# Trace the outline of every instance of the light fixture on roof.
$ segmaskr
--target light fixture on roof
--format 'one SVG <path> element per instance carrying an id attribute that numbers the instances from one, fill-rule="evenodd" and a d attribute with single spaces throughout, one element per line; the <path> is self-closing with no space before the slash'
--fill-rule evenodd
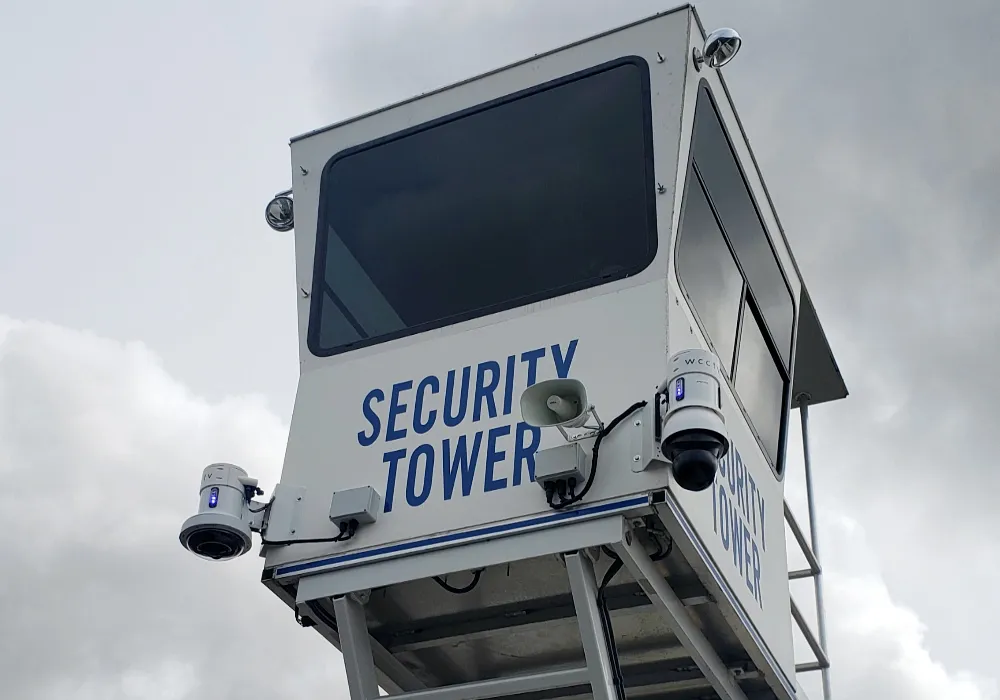
<path id="1" fill-rule="evenodd" d="M 706 64 L 709 68 L 718 69 L 730 62 L 739 50 L 742 43 L 741 36 L 732 28 L 721 28 L 714 31 L 707 37 L 703 49 L 694 48 L 693 57 L 695 68 L 700 71 L 702 66 Z"/>
<path id="2" fill-rule="evenodd" d="M 286 232 L 292 230 L 294 226 L 294 208 L 293 201 L 291 197 L 291 190 L 287 190 L 276 195 L 268 204 L 265 211 L 265 218 L 269 226 L 274 230 L 280 232 Z"/>

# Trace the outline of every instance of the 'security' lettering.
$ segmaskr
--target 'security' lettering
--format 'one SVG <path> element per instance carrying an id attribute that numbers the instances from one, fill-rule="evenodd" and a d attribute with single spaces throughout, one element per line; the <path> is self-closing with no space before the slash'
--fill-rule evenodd
<path id="1" fill-rule="evenodd" d="M 391 512 L 402 497 L 408 507 L 420 507 L 436 494 L 445 501 L 470 495 L 473 491 L 490 492 L 517 486 L 534 479 L 534 456 L 540 446 L 541 430 L 523 423 L 495 425 L 471 432 L 454 434 L 459 426 L 487 422 L 513 413 L 515 390 L 536 384 L 540 363 L 549 361 L 558 378 L 567 378 L 577 351 L 578 339 L 566 344 L 537 348 L 506 357 L 503 361 L 489 360 L 416 380 L 406 379 L 385 388 L 374 388 L 362 399 L 361 414 L 366 426 L 357 433 L 358 444 L 367 448 L 381 441 L 385 444 L 382 462 L 386 467 L 385 512 Z M 411 447 L 399 445 L 400 441 L 430 433 L 437 426 L 440 438 Z"/>

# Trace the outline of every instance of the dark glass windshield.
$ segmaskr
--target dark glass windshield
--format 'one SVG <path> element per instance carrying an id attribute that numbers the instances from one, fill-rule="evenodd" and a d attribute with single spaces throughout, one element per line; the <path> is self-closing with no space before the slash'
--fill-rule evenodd
<path id="1" fill-rule="evenodd" d="M 784 402 L 787 385 L 766 341 L 757 317 L 753 312 L 748 301 L 744 306 L 742 327 L 739 344 L 739 354 L 736 372 L 735 389 L 760 440 L 768 457 L 774 465 L 780 465 L 780 438 L 782 429 Z"/>
<path id="2" fill-rule="evenodd" d="M 627 59 L 587 71 L 336 155 L 327 166 L 322 179 L 309 345 L 314 354 L 325 356 L 474 318 L 630 276 L 646 268 L 657 252 L 648 67 L 641 59 Z"/>
<path id="3" fill-rule="evenodd" d="M 779 476 L 782 471 L 783 434 L 790 382 L 789 367 L 795 312 L 792 296 L 708 87 L 702 84 L 696 106 L 691 159 L 688 169 L 674 264 L 682 288 L 705 333 L 726 370 L 743 410 L 763 449 Z"/>
<path id="4" fill-rule="evenodd" d="M 720 227 L 695 169 L 692 165 L 688 170 L 688 181 L 680 226 L 680 241 L 676 252 L 675 265 L 686 292 L 694 307 L 727 375 L 731 375 L 736 347 L 744 280 Z"/>
<path id="5" fill-rule="evenodd" d="M 698 95 L 692 157 L 711 197 L 713 205 L 731 246 L 742 269 L 786 370 L 790 370 L 790 361 L 794 312 L 792 297 L 752 197 L 707 86 L 702 86 Z"/>

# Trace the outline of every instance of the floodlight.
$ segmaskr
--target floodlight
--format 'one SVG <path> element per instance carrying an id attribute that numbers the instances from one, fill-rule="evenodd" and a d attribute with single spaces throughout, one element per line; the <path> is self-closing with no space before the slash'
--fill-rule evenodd
<path id="1" fill-rule="evenodd" d="M 268 204 L 265 211 L 265 218 L 269 226 L 274 230 L 280 232 L 286 232 L 294 229 L 294 206 L 292 198 L 286 193 L 282 193 L 275 196 Z"/>
<path id="2" fill-rule="evenodd" d="M 718 69 L 730 62 L 741 48 L 742 40 L 739 34 L 731 28 L 721 28 L 712 32 L 706 39 L 703 50 L 694 49 L 693 58 L 696 70 L 700 70 L 703 64 L 710 68 Z"/>

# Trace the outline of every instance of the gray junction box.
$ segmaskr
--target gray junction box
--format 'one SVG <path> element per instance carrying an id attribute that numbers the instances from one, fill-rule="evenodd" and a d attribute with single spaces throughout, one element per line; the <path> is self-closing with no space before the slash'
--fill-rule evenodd
<path id="1" fill-rule="evenodd" d="M 791 408 L 825 403 L 848 395 L 720 73 L 740 44 L 731 29 L 706 35 L 692 6 L 684 6 L 444 89 L 296 138 L 291 144 L 293 188 L 268 208 L 269 224 L 295 236 L 301 374 L 281 482 L 267 508 L 248 507 L 265 542 L 263 583 L 344 655 L 352 700 L 375 700 L 379 687 L 408 700 L 466 700 L 513 695 L 534 698 L 803 698 L 800 674 L 820 670 L 829 693 L 821 601 L 817 638 L 789 595 L 789 578 L 812 577 L 819 595 L 819 561 L 784 501 L 785 451 Z M 786 522 L 810 564 L 807 570 L 788 571 Z M 803 661 L 792 641 L 797 625 L 812 656 Z"/>

